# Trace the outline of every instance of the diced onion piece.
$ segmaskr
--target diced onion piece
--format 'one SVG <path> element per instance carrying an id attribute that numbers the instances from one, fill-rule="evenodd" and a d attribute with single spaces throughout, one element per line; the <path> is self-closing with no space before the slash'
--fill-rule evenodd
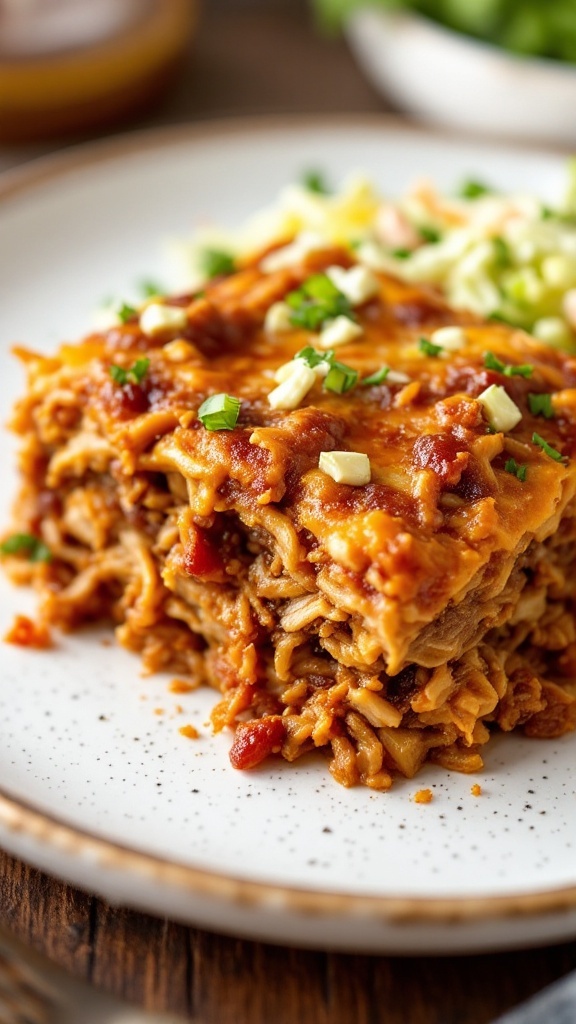
<path id="1" fill-rule="evenodd" d="M 287 332 L 294 328 L 290 320 L 291 309 L 285 302 L 279 301 L 271 305 L 266 314 L 264 322 L 264 330 L 267 335 L 273 334 Z"/>
<path id="2" fill-rule="evenodd" d="M 397 384 L 401 384 L 401 385 L 410 383 L 411 378 L 406 374 L 400 371 L 396 371 L 391 369 L 387 375 L 386 380 L 387 383 Z"/>
<path id="3" fill-rule="evenodd" d="M 318 341 L 318 346 L 322 349 L 326 350 L 344 345 L 356 339 L 363 334 L 363 328 L 347 316 L 341 315 L 333 319 L 326 322 L 321 330 Z"/>
<path id="4" fill-rule="evenodd" d="M 380 292 L 380 283 L 375 274 L 366 266 L 358 264 L 349 269 L 346 269 L 336 265 L 327 268 L 326 274 L 337 288 L 348 300 L 352 306 L 358 306 L 375 297 Z"/>
<path id="5" fill-rule="evenodd" d="M 573 330 L 576 330 L 576 288 L 572 288 L 566 292 L 563 298 L 563 313 L 568 323 Z"/>
<path id="6" fill-rule="evenodd" d="M 574 257 L 559 253 L 550 255 L 542 260 L 541 269 L 542 276 L 546 282 L 551 288 L 565 290 L 576 285 L 576 260 Z"/>
<path id="7" fill-rule="evenodd" d="M 563 348 L 570 345 L 573 340 L 571 334 L 570 330 L 565 321 L 560 317 L 545 317 L 536 321 L 532 329 L 534 336 L 552 347 Z"/>
<path id="8" fill-rule="evenodd" d="M 513 429 L 522 419 L 522 414 L 519 408 L 509 396 L 503 386 L 493 384 L 482 392 L 477 399 L 483 407 L 493 428 L 498 431 L 507 432 Z"/>
<path id="9" fill-rule="evenodd" d="M 92 325 L 94 330 L 103 332 L 118 326 L 123 323 L 117 311 L 112 307 L 101 307 L 94 312 L 92 319 Z"/>
<path id="10" fill-rule="evenodd" d="M 261 260 L 260 267 L 264 273 L 271 273 L 291 267 L 313 252 L 324 250 L 328 243 L 324 237 L 315 232 L 303 231 L 289 244 L 270 253 Z"/>
<path id="11" fill-rule="evenodd" d="M 171 362 L 177 363 L 189 361 L 198 352 L 192 344 L 181 338 L 178 338 L 164 345 L 162 350 L 165 357 Z"/>
<path id="12" fill-rule="evenodd" d="M 143 310 L 139 320 L 140 327 L 144 334 L 150 337 L 170 331 L 178 331 L 184 329 L 188 323 L 186 310 L 180 307 L 169 306 L 158 303 L 151 303 Z"/>
<path id="13" fill-rule="evenodd" d="M 336 483 L 343 483 L 355 486 L 360 486 L 368 484 L 371 478 L 371 470 L 370 461 L 367 455 L 362 453 L 346 451 L 333 451 L 329 452 L 321 452 L 319 459 L 319 468 L 333 479 Z"/>
<path id="14" fill-rule="evenodd" d="M 293 361 L 293 369 L 289 376 L 268 394 L 268 402 L 273 409 L 290 410 L 297 408 L 300 403 L 316 381 L 317 376 L 313 369 L 306 365 L 303 360 L 298 359 Z"/>
<path id="15" fill-rule="evenodd" d="M 302 359 L 293 359 L 281 365 L 274 373 L 274 380 L 279 384 L 287 380 L 294 372 L 297 365 L 302 365 L 307 366 L 308 364 Z"/>
<path id="16" fill-rule="evenodd" d="M 463 329 L 458 326 L 446 326 L 435 330 L 430 334 L 430 339 L 433 344 L 439 346 L 443 349 L 450 352 L 457 351 L 463 347 L 466 343 L 466 335 Z"/>

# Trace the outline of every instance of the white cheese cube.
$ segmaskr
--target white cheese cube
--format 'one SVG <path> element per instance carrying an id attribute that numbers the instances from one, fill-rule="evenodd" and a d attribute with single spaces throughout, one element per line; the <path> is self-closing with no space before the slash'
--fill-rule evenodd
<path id="1" fill-rule="evenodd" d="M 300 364 L 306 366 L 310 365 L 304 359 L 296 358 L 279 367 L 274 373 L 274 379 L 277 383 L 281 383 L 289 378 L 294 371 L 295 365 Z M 322 361 L 311 368 L 315 374 L 317 378 L 321 378 L 326 377 L 331 365 L 326 361 Z"/>
<path id="2" fill-rule="evenodd" d="M 188 323 L 186 311 L 184 308 L 165 305 L 160 303 L 151 303 L 143 310 L 139 320 L 140 327 L 144 334 L 150 337 L 172 331 L 179 331 L 184 329 Z"/>
<path id="3" fill-rule="evenodd" d="M 324 325 L 319 335 L 318 344 L 319 348 L 326 350 L 346 344 L 356 339 L 363 334 L 363 330 L 356 322 L 345 316 L 341 315 L 332 320 L 327 321 Z"/>
<path id="4" fill-rule="evenodd" d="M 268 396 L 268 401 L 272 409 L 291 410 L 296 408 L 317 380 L 316 373 L 302 360 L 293 360 L 293 370 L 288 377 L 281 382 Z"/>
<path id="5" fill-rule="evenodd" d="M 477 401 L 481 404 L 485 411 L 491 426 L 497 431 L 507 432 L 513 429 L 522 419 L 522 414 L 519 408 L 509 396 L 503 386 L 493 384 L 486 389 L 478 396 Z"/>
<path id="6" fill-rule="evenodd" d="M 327 247 L 327 240 L 316 232 L 304 231 L 289 244 L 268 254 L 260 262 L 260 268 L 265 273 L 271 273 L 291 267 L 313 252 L 320 251 Z"/>
<path id="7" fill-rule="evenodd" d="M 334 451 L 330 452 L 321 452 L 319 458 L 319 468 L 333 479 L 336 483 L 343 483 L 355 486 L 360 486 L 368 484 L 371 478 L 371 470 L 370 461 L 367 455 L 362 453 L 346 451 Z"/>
<path id="8" fill-rule="evenodd" d="M 385 381 L 386 383 L 397 384 L 401 385 L 410 383 L 411 378 L 406 374 L 400 371 L 396 371 L 391 369 L 386 376 Z"/>
<path id="9" fill-rule="evenodd" d="M 94 312 L 92 319 L 92 326 L 95 331 L 106 331 L 122 324 L 122 320 L 116 310 L 112 307 L 101 307 Z"/>
<path id="10" fill-rule="evenodd" d="M 436 329 L 430 334 L 430 341 L 434 344 L 439 346 L 446 351 L 456 351 L 462 348 L 466 343 L 466 335 L 464 330 L 458 326 L 449 326 Z"/>
<path id="11" fill-rule="evenodd" d="M 343 293 L 353 307 L 360 305 L 377 295 L 380 289 L 380 284 L 378 278 L 368 267 L 358 264 L 349 269 L 346 269 L 336 265 L 327 268 L 326 274 L 337 288 Z"/>
<path id="12" fill-rule="evenodd" d="M 293 329 L 290 319 L 291 310 L 287 303 L 280 301 L 272 304 L 267 311 L 264 322 L 264 330 L 267 335 L 279 333 L 287 332 Z"/>

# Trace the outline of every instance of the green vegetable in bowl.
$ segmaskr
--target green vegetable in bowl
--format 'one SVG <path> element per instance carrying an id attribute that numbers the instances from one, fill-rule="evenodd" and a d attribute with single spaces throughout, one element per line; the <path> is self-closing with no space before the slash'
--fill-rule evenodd
<path id="1" fill-rule="evenodd" d="M 453 30 L 503 47 L 519 54 L 551 58 L 576 63 L 576 3 L 571 0 L 480 0 L 314 0 L 320 21 L 329 31 L 339 28 L 349 15 L 361 7 L 371 6 L 389 10 L 411 10 Z"/>

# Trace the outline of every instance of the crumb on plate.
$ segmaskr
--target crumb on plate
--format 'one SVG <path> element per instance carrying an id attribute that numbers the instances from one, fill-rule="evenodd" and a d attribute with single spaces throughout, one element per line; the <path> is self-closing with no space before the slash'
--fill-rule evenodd
<path id="1" fill-rule="evenodd" d="M 199 732 L 196 727 L 190 724 L 188 724 L 179 728 L 179 733 L 184 736 L 190 739 L 195 739 L 199 738 Z"/>
<path id="2" fill-rule="evenodd" d="M 18 613 L 15 617 L 12 625 L 4 637 L 5 642 L 22 647 L 27 647 L 37 649 L 46 649 L 51 648 L 53 644 L 50 632 L 47 626 L 41 622 L 35 622 L 27 616 Z"/>
<path id="3" fill-rule="evenodd" d="M 417 791 L 413 798 L 414 802 L 421 804 L 427 804 L 433 801 L 433 795 L 432 791 L 428 788 Z"/>

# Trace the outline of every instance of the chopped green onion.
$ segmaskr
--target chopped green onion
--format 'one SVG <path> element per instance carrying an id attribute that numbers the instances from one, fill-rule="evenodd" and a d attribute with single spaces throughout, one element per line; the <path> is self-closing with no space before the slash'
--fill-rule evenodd
<path id="1" fill-rule="evenodd" d="M 234 428 L 238 419 L 241 403 L 240 398 L 223 393 L 210 396 L 204 401 L 198 411 L 198 416 L 207 430 L 230 430 Z"/>
<path id="2" fill-rule="evenodd" d="M 138 286 L 141 293 L 145 298 L 150 298 L 162 295 L 164 290 L 161 285 L 154 281 L 149 279 L 145 279 L 140 281 Z"/>
<path id="3" fill-rule="evenodd" d="M 293 358 L 302 360 L 312 369 L 324 362 L 331 363 L 335 354 L 333 349 L 322 352 L 315 349 L 311 346 L 306 346 L 297 353 Z"/>
<path id="4" fill-rule="evenodd" d="M 505 471 L 515 476 L 523 483 L 526 479 L 528 467 L 524 464 L 518 464 L 513 458 L 509 458 L 506 462 L 504 467 Z"/>
<path id="5" fill-rule="evenodd" d="M 512 262 L 510 248 L 506 241 L 501 236 L 494 236 L 492 242 L 496 266 L 501 270 L 510 266 Z"/>
<path id="6" fill-rule="evenodd" d="M 121 303 L 115 311 L 119 318 L 122 323 L 126 323 L 130 318 L 137 315 L 137 310 L 130 305 L 125 303 Z"/>
<path id="7" fill-rule="evenodd" d="M 517 376 L 521 376 L 525 378 L 531 377 L 535 368 L 530 364 L 513 365 L 503 363 L 492 351 L 487 351 L 484 355 L 484 364 L 485 368 L 494 370 L 508 377 Z"/>
<path id="8" fill-rule="evenodd" d="M 542 437 L 538 433 L 534 432 L 532 436 L 532 442 L 542 448 L 543 452 L 556 461 L 562 461 L 564 457 L 551 445 Z"/>
<path id="9" fill-rule="evenodd" d="M 420 235 L 423 241 L 429 244 L 436 244 L 441 240 L 442 236 L 441 232 L 436 228 L 428 226 L 420 226 L 418 229 Z"/>
<path id="10" fill-rule="evenodd" d="M 109 369 L 110 375 L 116 384 L 123 386 L 129 383 L 140 384 L 146 375 L 151 361 L 147 358 L 143 358 L 136 361 L 131 368 L 126 369 L 115 364 L 112 364 Z"/>
<path id="11" fill-rule="evenodd" d="M 542 220 L 547 220 L 554 219 L 557 215 L 553 209 L 545 205 L 541 205 L 541 216 Z"/>
<path id="12" fill-rule="evenodd" d="M 337 361 L 332 361 L 329 371 L 324 380 L 323 387 L 327 390 L 340 394 L 345 393 L 356 385 L 358 378 L 358 371 L 344 364 Z"/>
<path id="13" fill-rule="evenodd" d="M 442 346 L 436 345 L 422 336 L 419 340 L 419 350 L 424 354 L 431 357 L 437 357 L 443 352 Z"/>
<path id="14" fill-rule="evenodd" d="M 495 310 L 488 315 L 488 319 L 492 321 L 505 324 L 509 326 L 517 326 L 513 320 L 509 317 L 502 313 L 497 310 Z"/>
<path id="15" fill-rule="evenodd" d="M 314 331 L 318 330 L 326 320 L 333 319 L 342 315 L 354 319 L 350 302 L 326 274 L 316 274 L 307 279 L 300 288 L 289 293 L 286 297 L 286 302 L 290 308 L 290 322 L 295 326 Z"/>
<path id="16" fill-rule="evenodd" d="M 390 367 L 384 366 L 372 374 L 364 378 L 360 382 L 361 386 L 366 386 L 377 385 L 385 381 L 390 371 Z"/>
<path id="17" fill-rule="evenodd" d="M 34 535 L 22 533 L 17 533 L 7 538 L 0 546 L 0 554 L 4 555 L 25 554 L 31 562 L 49 562 L 53 556 L 46 544 L 40 539 Z"/>
<path id="18" fill-rule="evenodd" d="M 236 265 L 234 257 L 227 251 L 215 249 L 207 248 L 202 251 L 200 261 L 201 269 L 206 276 L 211 279 L 216 277 L 228 275 L 235 271 Z"/>
<path id="19" fill-rule="evenodd" d="M 492 189 L 483 183 L 474 179 L 470 179 L 462 183 L 458 192 L 459 197 L 465 199 L 476 199 L 492 193 Z"/>
<path id="20" fill-rule="evenodd" d="M 400 248 L 392 251 L 392 257 L 399 260 L 403 260 L 408 259 L 412 254 L 412 250 Z"/>
<path id="21" fill-rule="evenodd" d="M 330 190 L 326 183 L 324 176 L 319 170 L 309 170 L 302 175 L 302 184 L 308 191 L 319 194 L 324 195 L 330 194 Z"/>
<path id="22" fill-rule="evenodd" d="M 552 396 L 547 393 L 540 394 L 528 393 L 528 403 L 530 410 L 533 415 L 541 415 L 549 420 L 554 417 L 554 412 L 552 402 Z"/>

